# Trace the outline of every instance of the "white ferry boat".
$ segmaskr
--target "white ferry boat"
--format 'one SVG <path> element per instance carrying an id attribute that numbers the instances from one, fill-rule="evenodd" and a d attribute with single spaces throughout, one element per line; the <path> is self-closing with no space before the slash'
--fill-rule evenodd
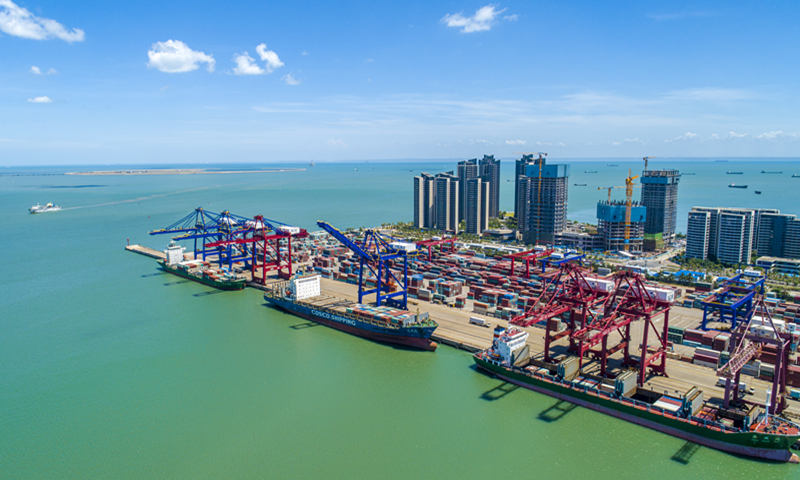
<path id="1" fill-rule="evenodd" d="M 48 203 L 44 206 L 38 205 L 32 206 L 29 210 L 31 214 L 35 214 L 53 212 L 61 210 L 61 207 L 52 203 Z"/>

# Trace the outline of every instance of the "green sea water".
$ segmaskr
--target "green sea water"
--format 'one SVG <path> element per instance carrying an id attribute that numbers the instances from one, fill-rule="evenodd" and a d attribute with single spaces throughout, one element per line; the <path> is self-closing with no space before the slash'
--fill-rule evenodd
<path id="1" fill-rule="evenodd" d="M 319 165 L 306 171 L 268 174 L 110 177 L 44 176 L 70 169 L 8 169 L 0 178 L 0 266 L 0 478 L 466 478 L 518 476 L 538 478 L 742 478 L 765 479 L 800 478 L 799 466 L 755 461 L 701 447 L 523 389 L 516 389 L 475 371 L 470 355 L 444 346 L 434 353 L 403 350 L 353 337 L 268 308 L 256 291 L 222 292 L 160 272 L 154 260 L 124 251 L 126 241 L 162 248 L 168 238 L 147 236 L 147 231 L 166 226 L 198 207 L 266 217 L 312 229 L 317 219 L 344 227 L 411 219 L 411 177 L 423 170 L 435 173 L 455 164 L 438 161 L 427 164 L 407 163 Z M 699 175 L 682 179 L 681 203 L 712 205 L 767 206 L 793 213 L 797 200 L 789 163 L 758 199 L 752 192 L 728 199 L 724 173 L 733 163 L 692 165 Z M 599 198 L 570 187 L 570 216 L 581 215 Z M 28 215 L 30 205 L 51 200 L 65 207 L 55 214 Z M 512 210 L 513 183 L 503 184 L 502 209 Z M 605 173 L 601 175 L 597 182 L 612 183 L 616 172 Z M 592 169 L 571 161 L 575 184 L 578 170 Z M 736 165 L 761 170 L 763 163 Z M 696 193 L 690 185 L 704 182 Z"/>

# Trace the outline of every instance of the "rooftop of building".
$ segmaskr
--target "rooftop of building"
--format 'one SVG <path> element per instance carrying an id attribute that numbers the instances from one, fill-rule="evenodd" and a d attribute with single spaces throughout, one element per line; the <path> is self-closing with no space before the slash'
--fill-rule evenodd
<path id="1" fill-rule="evenodd" d="M 679 176 L 680 174 L 678 170 L 647 170 L 643 172 L 643 176 L 648 177 L 662 177 L 675 176 Z"/>
<path id="2" fill-rule="evenodd" d="M 780 257 L 762 256 L 757 259 L 756 262 L 769 263 L 779 263 L 796 265 L 800 266 L 800 259 L 784 258 Z"/>

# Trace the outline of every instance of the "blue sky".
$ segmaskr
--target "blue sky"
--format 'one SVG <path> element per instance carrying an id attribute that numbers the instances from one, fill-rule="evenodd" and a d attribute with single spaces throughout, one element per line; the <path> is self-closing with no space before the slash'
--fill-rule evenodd
<path id="1" fill-rule="evenodd" d="M 0 0 L 0 165 L 140 163 L 262 162 L 388 159 L 469 158 L 489 153 L 508 158 L 515 151 L 547 151 L 551 157 L 732 156 L 800 156 L 798 2 L 397 2 L 227 2 L 223 3 Z"/>

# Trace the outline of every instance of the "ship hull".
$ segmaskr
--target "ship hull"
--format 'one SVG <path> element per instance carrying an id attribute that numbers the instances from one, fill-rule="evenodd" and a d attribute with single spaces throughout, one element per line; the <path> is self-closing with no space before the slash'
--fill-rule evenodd
<path id="1" fill-rule="evenodd" d="M 175 275 L 209 286 L 222 290 L 233 291 L 245 289 L 246 283 L 243 281 L 218 281 L 210 278 L 191 275 L 179 269 L 173 268 L 163 261 L 159 261 L 159 262 L 164 270 Z"/>
<path id="2" fill-rule="evenodd" d="M 596 411 L 711 448 L 735 454 L 781 462 L 798 463 L 798 456 L 790 452 L 789 448 L 799 437 L 744 432 L 738 433 L 726 433 L 673 417 L 662 415 L 609 398 L 593 395 L 589 393 L 515 372 L 475 356 L 475 362 L 479 368 L 513 384 Z"/>
<path id="3" fill-rule="evenodd" d="M 430 351 L 434 351 L 438 345 L 429 339 L 436 327 L 406 327 L 395 329 L 387 328 L 346 317 L 334 312 L 323 309 L 314 309 L 284 299 L 265 296 L 265 300 L 279 308 L 297 316 L 347 333 L 379 342 L 396 344 Z"/>

